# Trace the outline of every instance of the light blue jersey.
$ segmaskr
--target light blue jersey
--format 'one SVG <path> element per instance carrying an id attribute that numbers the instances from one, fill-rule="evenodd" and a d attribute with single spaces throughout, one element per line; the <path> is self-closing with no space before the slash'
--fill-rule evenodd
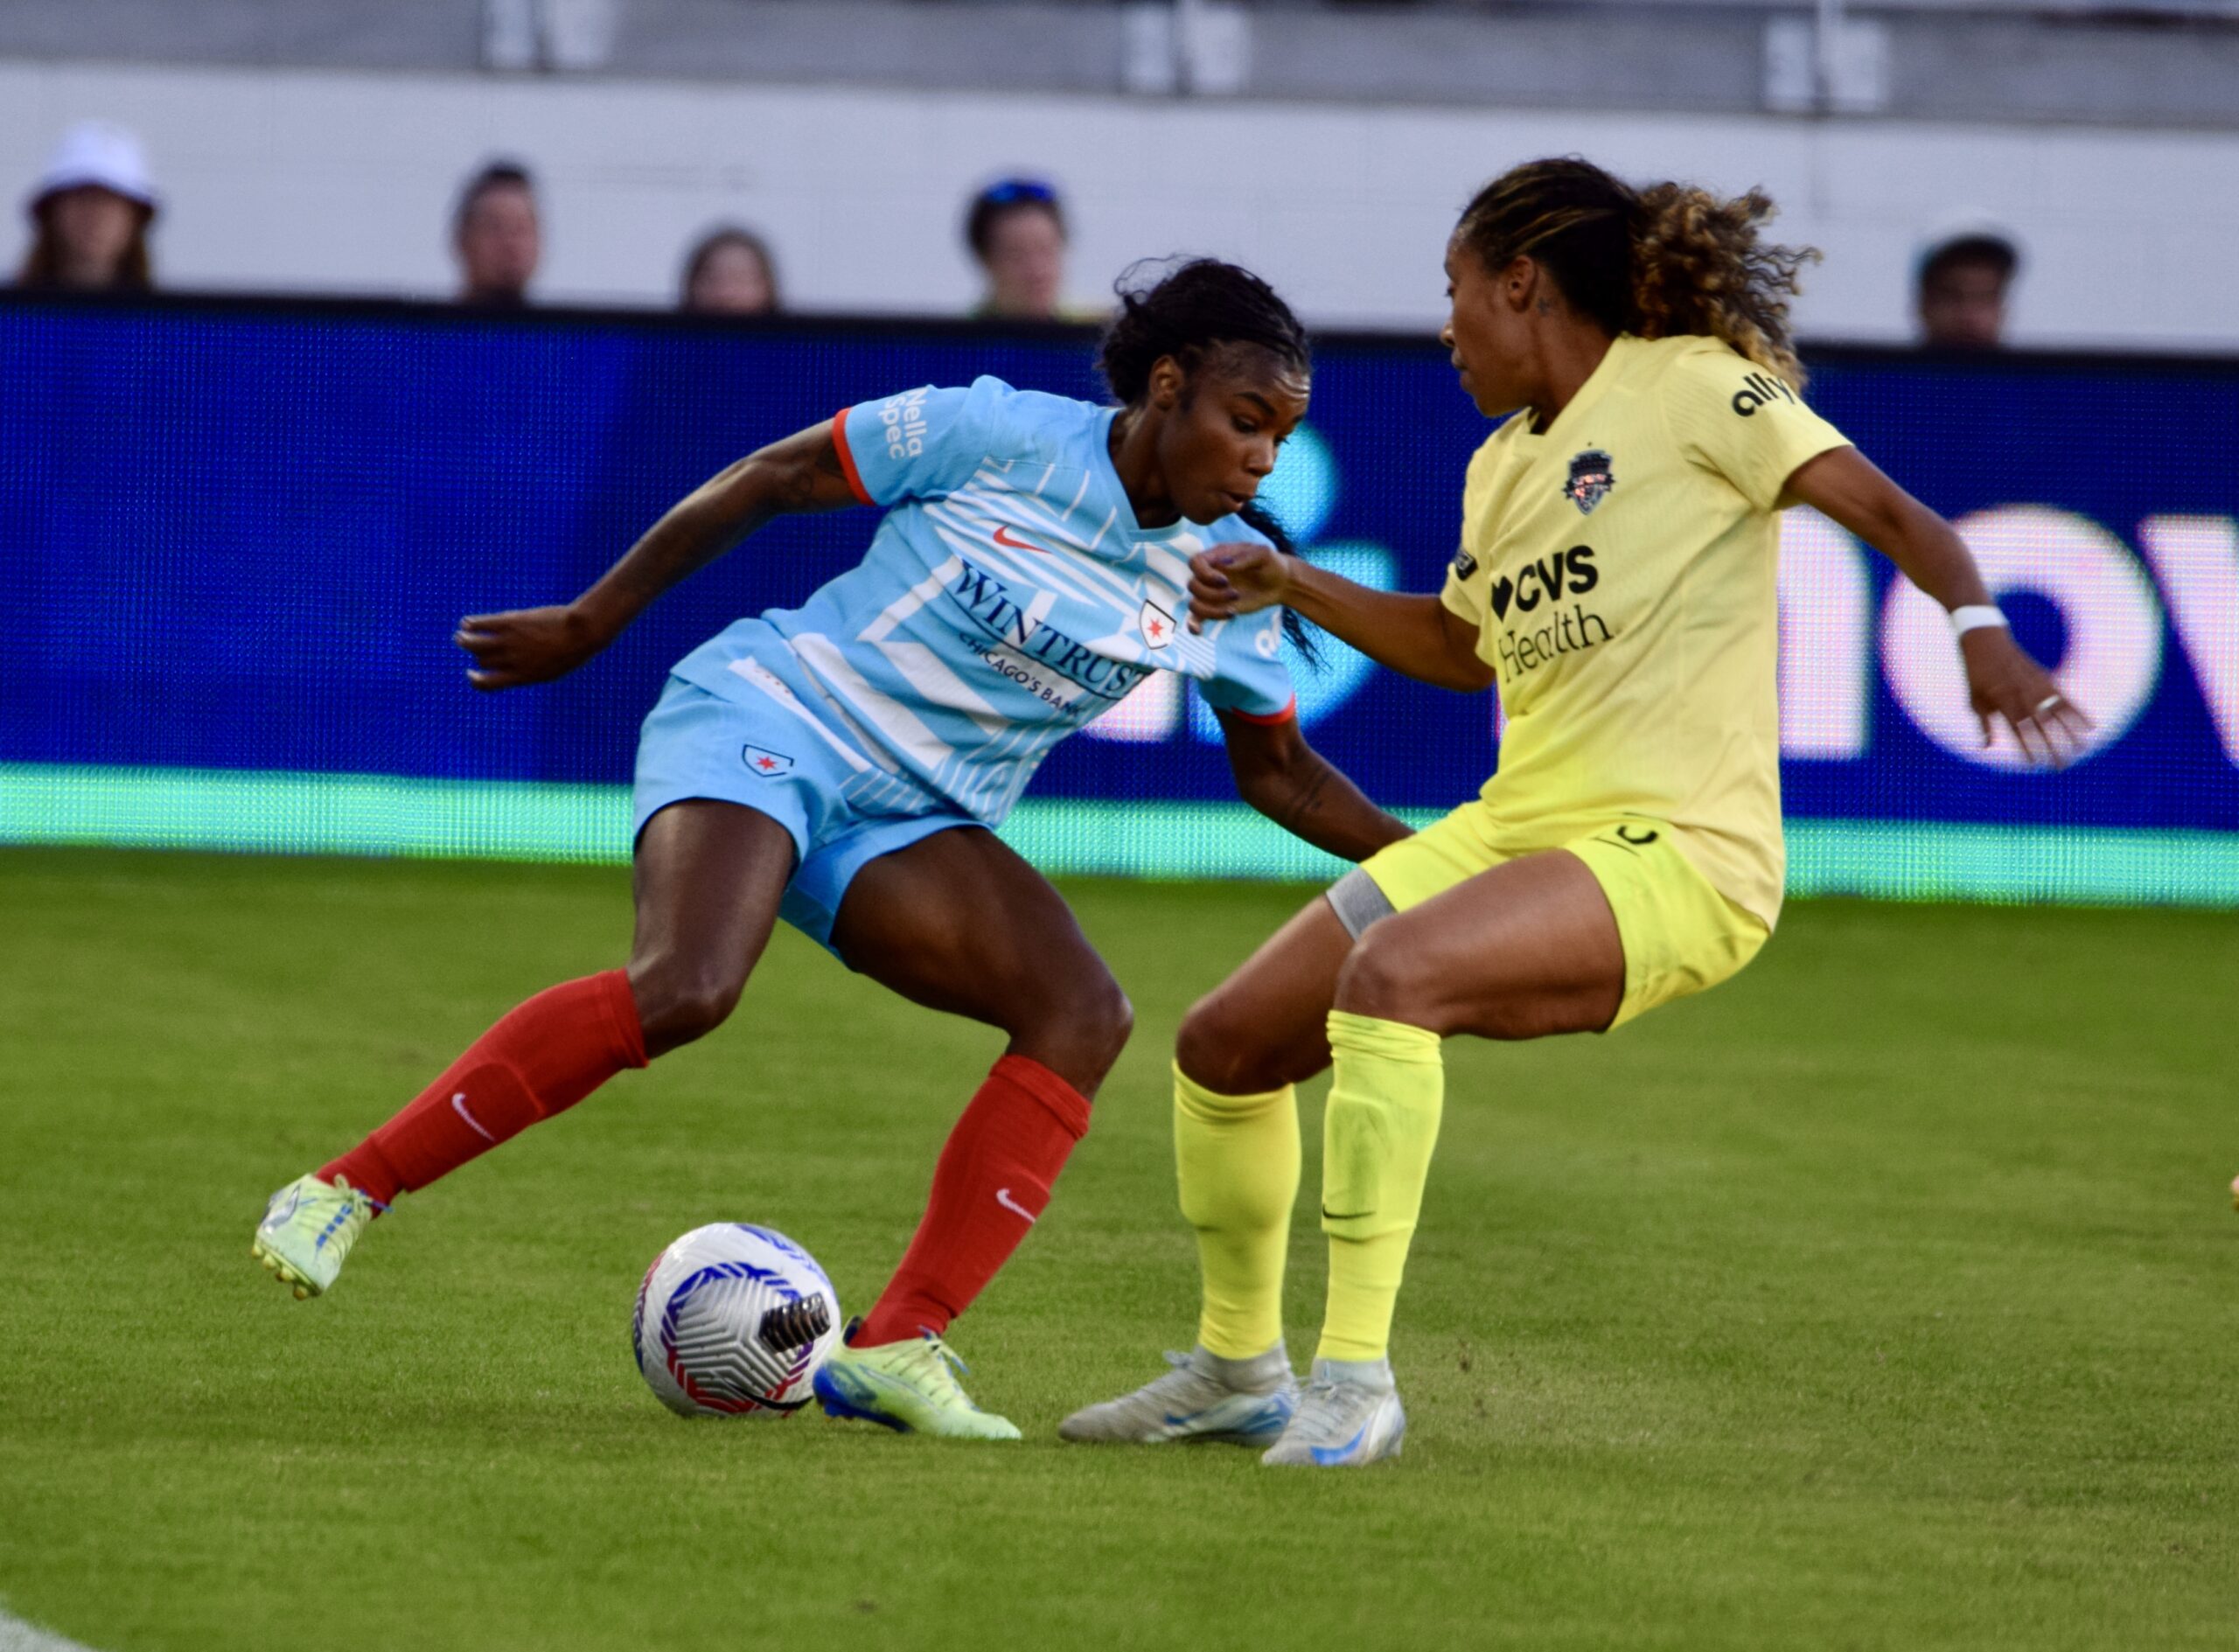
<path id="1" fill-rule="evenodd" d="M 1280 658 L 1278 609 L 1189 631 L 1185 608 L 1189 557 L 1211 545 L 1259 538 L 1238 519 L 1147 530 L 1139 526 L 1108 453 L 1113 409 L 1013 387 L 986 376 L 966 389 L 924 387 L 845 410 L 834 419 L 834 440 L 859 498 L 889 508 L 863 560 L 795 608 L 737 622 L 679 663 L 674 675 L 713 695 L 743 705 L 784 708 L 855 773 L 854 791 L 896 813 L 926 795 L 989 826 L 1006 817 L 1047 751 L 1160 669 L 1193 677 L 1208 704 L 1271 722 L 1291 714 L 1294 689 Z"/>

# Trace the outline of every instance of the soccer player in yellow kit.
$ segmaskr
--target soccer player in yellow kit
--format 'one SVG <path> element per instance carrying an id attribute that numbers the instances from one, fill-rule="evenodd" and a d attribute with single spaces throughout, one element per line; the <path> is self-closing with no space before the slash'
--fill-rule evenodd
<path id="1" fill-rule="evenodd" d="M 1266 1446 L 1267 1463 L 1353 1467 L 1398 1454 L 1405 1425 L 1386 1355 L 1389 1329 L 1442 1111 L 1442 1039 L 1461 1033 L 1507 1040 L 1606 1029 L 1737 973 L 1769 938 L 1783 890 L 1776 695 L 1776 511 L 1807 503 L 1875 547 L 1950 610 L 1986 743 L 2000 718 L 2034 760 L 2061 762 L 2089 725 L 2012 638 L 1958 534 L 1880 472 L 1804 403 L 1786 315 L 1802 254 L 1759 240 L 1772 203 L 1755 192 L 1733 202 L 1671 183 L 1636 191 L 1583 160 L 1530 163 L 1489 184 L 1466 210 L 1447 250 L 1451 317 L 1440 337 L 1481 412 L 1507 418 L 1474 457 L 1465 484 L 1461 546 L 1440 596 L 1377 593 L 1266 547 L 1219 547 L 1196 561 L 1192 623 L 1281 602 L 1395 671 L 1464 692 L 1497 685 L 1507 716 L 1497 770 L 1475 800 L 1374 856 L 1307 907 L 1187 1017 L 1177 1044 L 1175 1124 L 1182 1209 L 1198 1234 L 1203 1293 L 1197 1349 L 1145 1389 L 1074 1414 L 1060 1431 L 1071 1439 L 1223 1439 Z M 1301 1170 L 1294 1084 L 1332 1065 L 1321 1202 L 1329 1258 L 1327 1314 L 1309 1384 L 1297 1396 L 1279 1317 L 1286 1237 Z"/>

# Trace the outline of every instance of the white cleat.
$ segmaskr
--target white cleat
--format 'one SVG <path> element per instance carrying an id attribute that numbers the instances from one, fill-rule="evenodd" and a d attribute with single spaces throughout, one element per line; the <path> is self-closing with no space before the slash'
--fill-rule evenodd
<path id="1" fill-rule="evenodd" d="M 1059 1425 L 1060 1437 L 1074 1442 L 1152 1443 L 1182 1440 L 1215 1441 L 1264 1446 L 1278 1438 L 1289 1422 L 1297 1402 L 1297 1386 L 1281 1343 L 1266 1353 L 1249 1359 L 1222 1359 L 1200 1346 L 1189 1354 L 1168 1353 L 1171 1370 L 1131 1393 L 1077 1412 Z"/>
<path id="2" fill-rule="evenodd" d="M 1407 1422 L 1387 1362 L 1347 1363 L 1317 1360 L 1289 1425 L 1260 1460 L 1270 1466 L 1360 1467 L 1400 1456 Z"/>
<path id="3" fill-rule="evenodd" d="M 339 1176 L 331 1184 L 306 1175 L 273 1195 L 252 1242 L 252 1254 L 300 1300 L 324 1293 L 333 1285 L 352 1245 L 378 1207 L 369 1195 L 351 1187 Z"/>

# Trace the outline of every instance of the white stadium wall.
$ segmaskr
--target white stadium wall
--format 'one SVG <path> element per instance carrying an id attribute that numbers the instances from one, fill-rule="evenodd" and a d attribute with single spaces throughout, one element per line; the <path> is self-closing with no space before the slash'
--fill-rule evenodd
<path id="1" fill-rule="evenodd" d="M 1678 175 L 1732 191 L 1761 183 L 1783 205 L 1782 235 L 1824 248 L 1799 316 L 1811 336 L 1866 341 L 1907 338 L 1908 266 L 1924 233 L 1959 215 L 1991 219 L 2019 233 L 2031 254 L 2015 310 L 2016 344 L 2238 350 L 2239 133 L 1944 125 L 1766 116 L 1679 116 L 879 91 L 696 82 L 0 63 L 0 179 L 27 187 L 58 130 L 80 116 L 115 118 L 140 130 L 169 203 L 157 245 L 161 280 L 179 288 L 443 296 L 451 282 L 443 225 L 457 180 L 493 153 L 522 157 L 544 179 L 549 240 L 538 295 L 550 301 L 665 304 L 687 240 L 712 220 L 737 218 L 771 235 L 792 303 L 801 309 L 941 314 L 966 309 L 975 286 L 956 235 L 960 202 L 975 184 L 1005 170 L 1034 169 L 1059 181 L 1076 210 L 1072 298 L 1089 304 L 1133 257 L 1176 250 L 1217 252 L 1259 268 L 1321 325 L 1422 326 L 1438 315 L 1441 240 L 1474 183 L 1511 162 L 1541 153 L 1584 152 L 1631 175 Z"/>

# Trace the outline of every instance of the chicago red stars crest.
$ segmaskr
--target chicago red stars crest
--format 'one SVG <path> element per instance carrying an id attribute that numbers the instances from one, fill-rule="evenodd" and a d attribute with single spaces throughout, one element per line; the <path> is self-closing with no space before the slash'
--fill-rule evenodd
<path id="1" fill-rule="evenodd" d="M 1170 645 L 1175 634 L 1175 622 L 1172 614 L 1152 601 L 1146 599 L 1139 614 L 1139 623 L 1146 645 L 1153 650 L 1161 649 Z"/>

